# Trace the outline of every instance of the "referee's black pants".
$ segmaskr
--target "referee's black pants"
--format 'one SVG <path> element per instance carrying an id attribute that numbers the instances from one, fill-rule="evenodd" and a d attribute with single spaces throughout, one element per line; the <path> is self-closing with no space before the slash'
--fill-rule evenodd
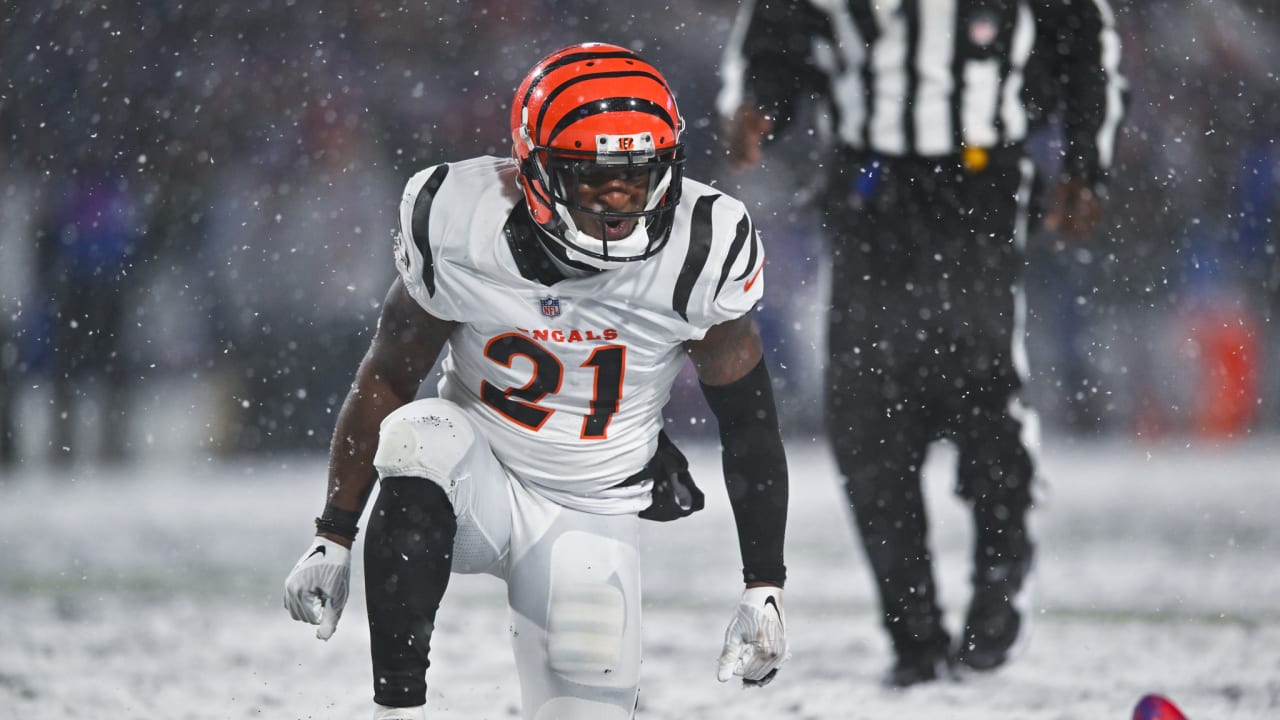
<path id="1" fill-rule="evenodd" d="M 900 657 L 945 650 L 950 643 L 937 602 L 921 487 L 921 470 L 928 444 L 946 437 L 958 447 L 957 493 L 970 503 L 976 525 L 975 567 L 1030 553 L 1024 518 L 1030 503 L 1034 466 L 1023 433 L 1035 430 L 1017 399 L 1024 371 L 1020 277 L 1032 170 L 1019 147 L 994 150 L 966 165 L 961 156 L 939 159 L 878 158 L 849 151 L 834 172 L 825 214 L 833 268 L 829 321 L 826 420 L 837 463 L 844 478 L 854 520 L 878 587 L 885 626 Z"/>

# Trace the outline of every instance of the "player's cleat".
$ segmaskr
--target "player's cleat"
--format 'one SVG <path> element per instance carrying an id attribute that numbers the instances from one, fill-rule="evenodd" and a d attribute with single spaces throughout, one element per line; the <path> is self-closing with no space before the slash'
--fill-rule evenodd
<path id="1" fill-rule="evenodd" d="M 972 670 L 989 671 L 1003 665 L 1021 646 L 1027 635 L 1029 616 L 1029 596 L 1027 580 L 1032 568 L 1032 549 L 1028 546 L 1021 558 L 989 565 L 976 574 L 973 595 L 966 618 L 965 628 L 956 656 L 959 663 Z"/>
<path id="2" fill-rule="evenodd" d="M 886 686 L 893 688 L 905 688 L 922 683 L 943 680 L 955 680 L 953 660 L 950 654 L 943 649 L 915 654 L 900 655 L 884 680 Z"/>
<path id="3" fill-rule="evenodd" d="M 424 706 L 406 707 L 389 707 L 381 705 L 375 703 L 375 711 L 373 716 L 373 720 L 428 720 Z"/>
<path id="4" fill-rule="evenodd" d="M 1187 720 L 1186 716 L 1169 699 L 1157 694 L 1149 694 L 1140 699 L 1133 711 L 1132 720 Z"/>

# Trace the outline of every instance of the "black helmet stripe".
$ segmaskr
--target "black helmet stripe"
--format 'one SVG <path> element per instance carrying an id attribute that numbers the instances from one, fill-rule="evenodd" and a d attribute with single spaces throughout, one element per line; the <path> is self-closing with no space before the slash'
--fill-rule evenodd
<path id="1" fill-rule="evenodd" d="M 575 77 L 568 80 L 549 92 L 543 103 L 536 120 L 533 124 L 535 138 L 540 136 L 544 118 L 549 111 L 555 99 L 561 94 L 576 84 L 593 80 L 629 77 L 642 77 L 654 80 L 669 93 L 669 90 L 661 78 L 649 72 L 636 70 L 632 71 L 626 71 L 595 73 Z M 565 122 L 562 118 L 561 123 Z"/>
<path id="2" fill-rule="evenodd" d="M 521 99 L 521 108 L 527 107 L 530 97 L 542 80 L 554 70 L 566 65 L 582 61 L 609 59 L 629 59 L 642 60 L 635 53 L 628 51 L 621 52 L 592 52 L 572 53 L 561 58 L 543 68 L 530 85 Z"/>
<path id="3" fill-rule="evenodd" d="M 577 107 L 566 113 L 553 129 L 546 141 L 549 146 L 557 135 L 578 121 L 591 116 L 611 112 L 626 111 L 646 113 L 656 116 L 673 128 L 676 126 L 666 108 L 648 99 L 629 97 L 614 97 L 595 100 Z"/>

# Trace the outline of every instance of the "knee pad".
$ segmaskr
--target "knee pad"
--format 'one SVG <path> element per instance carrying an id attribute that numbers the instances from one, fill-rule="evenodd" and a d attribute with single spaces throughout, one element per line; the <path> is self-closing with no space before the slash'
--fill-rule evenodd
<path id="1" fill-rule="evenodd" d="M 620 683 L 627 684 L 623 641 L 626 619 L 625 601 L 620 587 L 600 582 L 581 582 L 553 588 L 548 611 L 548 663 L 553 671 L 571 681 L 590 686 L 615 686 Z"/>
<path id="2" fill-rule="evenodd" d="M 395 411 L 384 420 L 380 429 L 378 446 L 374 458 L 374 464 L 380 478 L 406 476 L 427 478 L 443 487 L 452 500 L 458 479 L 455 470 L 468 453 L 476 440 L 471 421 L 457 405 L 446 400 L 432 398 L 413 402 Z"/>

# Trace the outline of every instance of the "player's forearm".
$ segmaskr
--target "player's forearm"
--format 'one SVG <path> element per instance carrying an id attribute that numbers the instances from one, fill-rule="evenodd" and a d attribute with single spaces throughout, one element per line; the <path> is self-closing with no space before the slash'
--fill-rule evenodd
<path id="1" fill-rule="evenodd" d="M 380 424 L 387 416 L 413 399 L 417 389 L 395 383 L 375 368 L 371 355 L 360 364 L 356 378 L 340 410 L 330 449 L 329 475 L 326 503 L 358 514 L 362 511 L 376 480 L 376 471 L 373 464 L 378 442 Z"/>
<path id="2" fill-rule="evenodd" d="M 326 497 L 326 513 L 317 527 L 321 532 L 336 525 L 349 544 L 355 533 L 355 524 L 368 499 L 377 478 L 374 463 L 382 421 L 395 410 L 413 401 L 424 379 L 450 336 L 454 325 L 425 313 L 398 278 L 389 289 L 371 347 L 358 367 L 355 380 L 340 410 L 331 444 L 328 487 Z M 337 518 L 335 523 L 325 522 L 331 514 Z"/>
<path id="3" fill-rule="evenodd" d="M 788 479 L 785 458 L 775 424 L 771 430 L 762 426 L 741 431 L 739 436 L 725 443 L 723 463 L 727 491 L 734 512 L 743 567 L 743 579 L 747 585 L 766 584 L 783 587 L 786 576 L 784 553 L 785 528 L 788 499 Z"/>
<path id="4" fill-rule="evenodd" d="M 772 391 L 765 363 L 762 358 L 758 365 L 744 377 L 725 386 L 703 386 L 703 391 L 718 421 L 722 446 L 722 461 L 727 491 L 734 513 L 743 565 L 743 577 L 747 585 L 768 584 L 782 587 L 785 581 L 784 543 L 788 498 L 788 474 Z"/>

